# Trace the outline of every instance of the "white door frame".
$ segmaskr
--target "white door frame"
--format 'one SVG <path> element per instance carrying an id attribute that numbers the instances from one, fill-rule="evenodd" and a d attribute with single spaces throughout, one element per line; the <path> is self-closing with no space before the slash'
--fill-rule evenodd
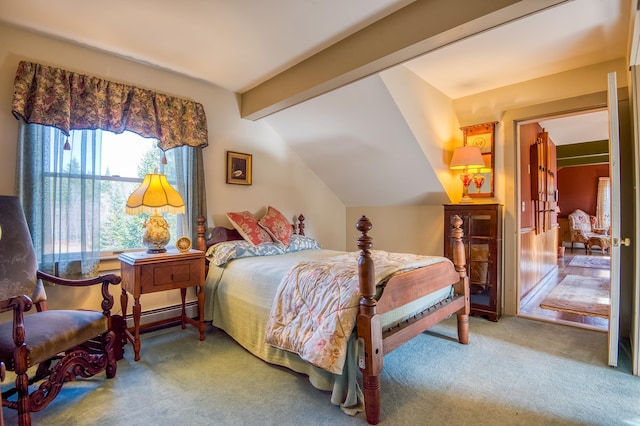
<path id="1" fill-rule="evenodd" d="M 615 367 L 618 363 L 619 346 L 620 280 L 620 181 L 619 129 L 617 85 L 616 72 L 610 72 L 608 76 L 608 101 L 607 101 L 609 117 L 609 172 L 611 183 L 611 234 L 612 243 L 610 249 L 611 262 L 609 327 L 608 334 L 608 364 Z"/>

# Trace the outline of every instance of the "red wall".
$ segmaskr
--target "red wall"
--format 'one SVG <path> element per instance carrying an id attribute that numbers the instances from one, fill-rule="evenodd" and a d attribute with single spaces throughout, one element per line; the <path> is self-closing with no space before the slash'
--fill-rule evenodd
<path id="1" fill-rule="evenodd" d="M 567 167 L 558 170 L 557 175 L 557 180 L 560 212 L 559 217 L 565 218 L 576 209 L 580 209 L 592 215 L 596 213 L 597 186 L 599 177 L 609 177 L 609 164 L 603 164 L 601 165 L 595 165 Z"/>

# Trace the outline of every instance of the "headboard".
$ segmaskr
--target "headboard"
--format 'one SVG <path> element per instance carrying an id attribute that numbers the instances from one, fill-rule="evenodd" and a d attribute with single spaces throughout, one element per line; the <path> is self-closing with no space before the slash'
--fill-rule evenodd
<path id="1" fill-rule="evenodd" d="M 197 222 L 197 235 L 196 248 L 199 250 L 206 251 L 208 247 L 220 242 L 239 240 L 243 240 L 243 237 L 239 234 L 237 230 L 228 228 L 222 226 L 218 226 L 211 228 L 206 228 L 206 218 L 203 216 L 199 216 Z M 292 224 L 294 234 L 305 236 L 304 232 L 305 226 L 304 222 L 305 218 L 301 213 L 297 218 L 297 224 Z"/>

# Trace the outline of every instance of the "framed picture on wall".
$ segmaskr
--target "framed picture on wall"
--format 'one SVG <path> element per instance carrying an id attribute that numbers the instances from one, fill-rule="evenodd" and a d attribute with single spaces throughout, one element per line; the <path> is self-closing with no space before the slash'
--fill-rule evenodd
<path id="1" fill-rule="evenodd" d="M 469 197 L 493 197 L 494 193 L 494 155 L 495 133 L 495 125 L 499 122 L 493 122 L 485 123 L 462 127 L 464 143 L 465 146 L 475 146 L 480 149 L 485 166 L 474 171 L 473 183 L 474 188 L 469 190 Z"/>
<path id="2" fill-rule="evenodd" d="M 226 183 L 231 184 L 248 185 L 252 185 L 252 155 L 250 154 L 240 153 L 231 151 L 227 151 L 226 154 L 227 158 L 226 165 Z"/>

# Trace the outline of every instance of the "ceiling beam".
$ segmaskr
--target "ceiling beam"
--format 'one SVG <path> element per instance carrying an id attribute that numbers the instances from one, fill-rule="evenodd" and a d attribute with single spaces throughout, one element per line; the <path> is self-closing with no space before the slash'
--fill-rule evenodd
<path id="1" fill-rule="evenodd" d="M 454 42 L 564 2 L 569 0 L 417 0 L 412 3 L 353 34 L 245 92 L 240 94 L 241 117 L 253 120 L 258 119 L 406 61 Z"/>

